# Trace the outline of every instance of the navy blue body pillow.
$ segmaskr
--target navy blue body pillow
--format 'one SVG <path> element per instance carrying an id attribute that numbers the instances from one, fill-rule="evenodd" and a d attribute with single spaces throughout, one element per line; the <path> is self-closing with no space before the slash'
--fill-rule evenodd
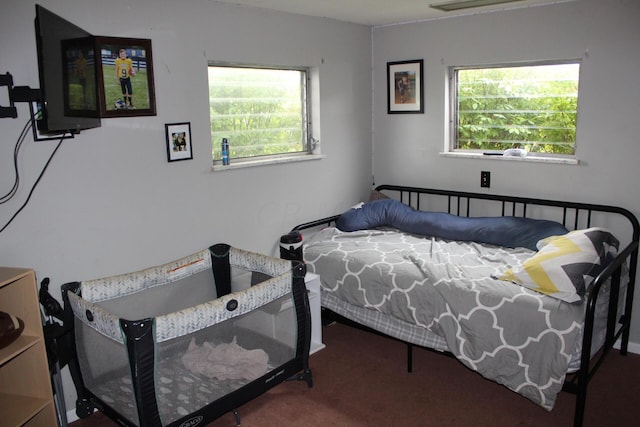
<path id="1" fill-rule="evenodd" d="M 396 200 L 389 199 L 373 201 L 365 204 L 361 207 L 351 209 L 342 214 L 336 222 L 337 228 L 343 231 L 353 231 L 388 226 L 410 233 L 441 238 L 456 241 L 470 241 L 508 247 L 523 247 L 533 250 L 537 250 L 536 245 L 539 240 L 555 235 L 563 235 L 569 232 L 562 224 L 552 221 L 509 216 L 499 217 L 461 217 L 441 212 L 429 212 L 416 210 Z"/>

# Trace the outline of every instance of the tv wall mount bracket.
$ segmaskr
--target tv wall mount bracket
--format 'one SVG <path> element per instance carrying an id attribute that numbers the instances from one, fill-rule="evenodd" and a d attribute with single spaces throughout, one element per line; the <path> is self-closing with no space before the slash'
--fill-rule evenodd
<path id="1" fill-rule="evenodd" d="M 9 100 L 9 106 L 0 106 L 0 118 L 17 118 L 17 110 L 14 103 L 21 102 L 40 102 L 41 98 L 40 89 L 33 89 L 27 86 L 13 86 L 13 78 L 11 74 L 7 72 L 6 74 L 0 74 L 0 87 L 6 86 L 7 88 Z"/>

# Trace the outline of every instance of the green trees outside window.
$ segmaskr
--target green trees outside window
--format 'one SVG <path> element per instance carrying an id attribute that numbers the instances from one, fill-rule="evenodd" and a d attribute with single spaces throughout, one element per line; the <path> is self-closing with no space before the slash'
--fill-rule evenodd
<path id="1" fill-rule="evenodd" d="M 532 153 L 544 153 L 568 155 L 575 155 L 577 105 L 578 101 L 579 63 L 556 64 L 479 68 L 453 68 L 454 96 L 453 104 L 454 128 L 452 149 L 465 150 L 500 151 L 511 148 L 522 148 Z"/>
<path id="2" fill-rule="evenodd" d="M 307 151 L 306 71 L 297 69 L 279 69 L 223 66 L 210 65 L 208 69 L 209 83 L 209 98 L 212 150 L 213 161 L 221 160 L 221 139 L 227 137 L 230 147 L 230 159 L 253 158 L 259 156 L 270 156 L 303 152 Z"/>

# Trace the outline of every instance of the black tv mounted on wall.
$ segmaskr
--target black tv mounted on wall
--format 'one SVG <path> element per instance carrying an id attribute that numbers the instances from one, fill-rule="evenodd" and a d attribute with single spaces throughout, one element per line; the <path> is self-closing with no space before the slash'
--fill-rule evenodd
<path id="1" fill-rule="evenodd" d="M 37 47 L 40 87 L 40 101 L 37 125 L 39 132 L 46 134 L 78 133 L 82 130 L 101 127 L 98 98 L 97 71 L 91 34 L 41 6 L 36 4 L 35 30 Z M 74 50 L 75 55 L 84 55 L 84 62 L 81 66 L 79 61 L 75 64 L 77 68 L 70 68 L 67 53 L 63 49 L 63 43 L 69 40 L 77 40 L 78 50 Z"/>
<path id="2" fill-rule="evenodd" d="M 35 24 L 40 82 L 38 131 L 44 134 L 75 134 L 83 130 L 101 126 L 101 118 L 110 117 L 146 116 L 156 115 L 151 40 L 127 38 L 95 36 L 37 4 Z"/>

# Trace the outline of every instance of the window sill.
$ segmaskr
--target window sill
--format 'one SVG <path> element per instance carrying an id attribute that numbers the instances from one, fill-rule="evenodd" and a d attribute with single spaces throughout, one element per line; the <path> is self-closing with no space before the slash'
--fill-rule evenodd
<path id="1" fill-rule="evenodd" d="M 253 160 L 238 160 L 228 165 L 224 165 L 217 163 L 212 165 L 212 171 L 219 172 L 254 167 L 278 164 L 317 160 L 326 158 L 326 155 L 318 154 L 302 154 L 302 155 L 274 158 L 269 158 Z"/>
<path id="2" fill-rule="evenodd" d="M 524 157 L 493 155 L 487 155 L 477 152 L 468 153 L 462 152 L 442 152 L 438 154 L 443 157 L 460 158 L 468 158 L 489 160 L 506 161 L 533 162 L 554 164 L 575 165 L 579 165 L 579 160 L 574 158 L 552 157 L 548 157 L 529 155 Z"/>

